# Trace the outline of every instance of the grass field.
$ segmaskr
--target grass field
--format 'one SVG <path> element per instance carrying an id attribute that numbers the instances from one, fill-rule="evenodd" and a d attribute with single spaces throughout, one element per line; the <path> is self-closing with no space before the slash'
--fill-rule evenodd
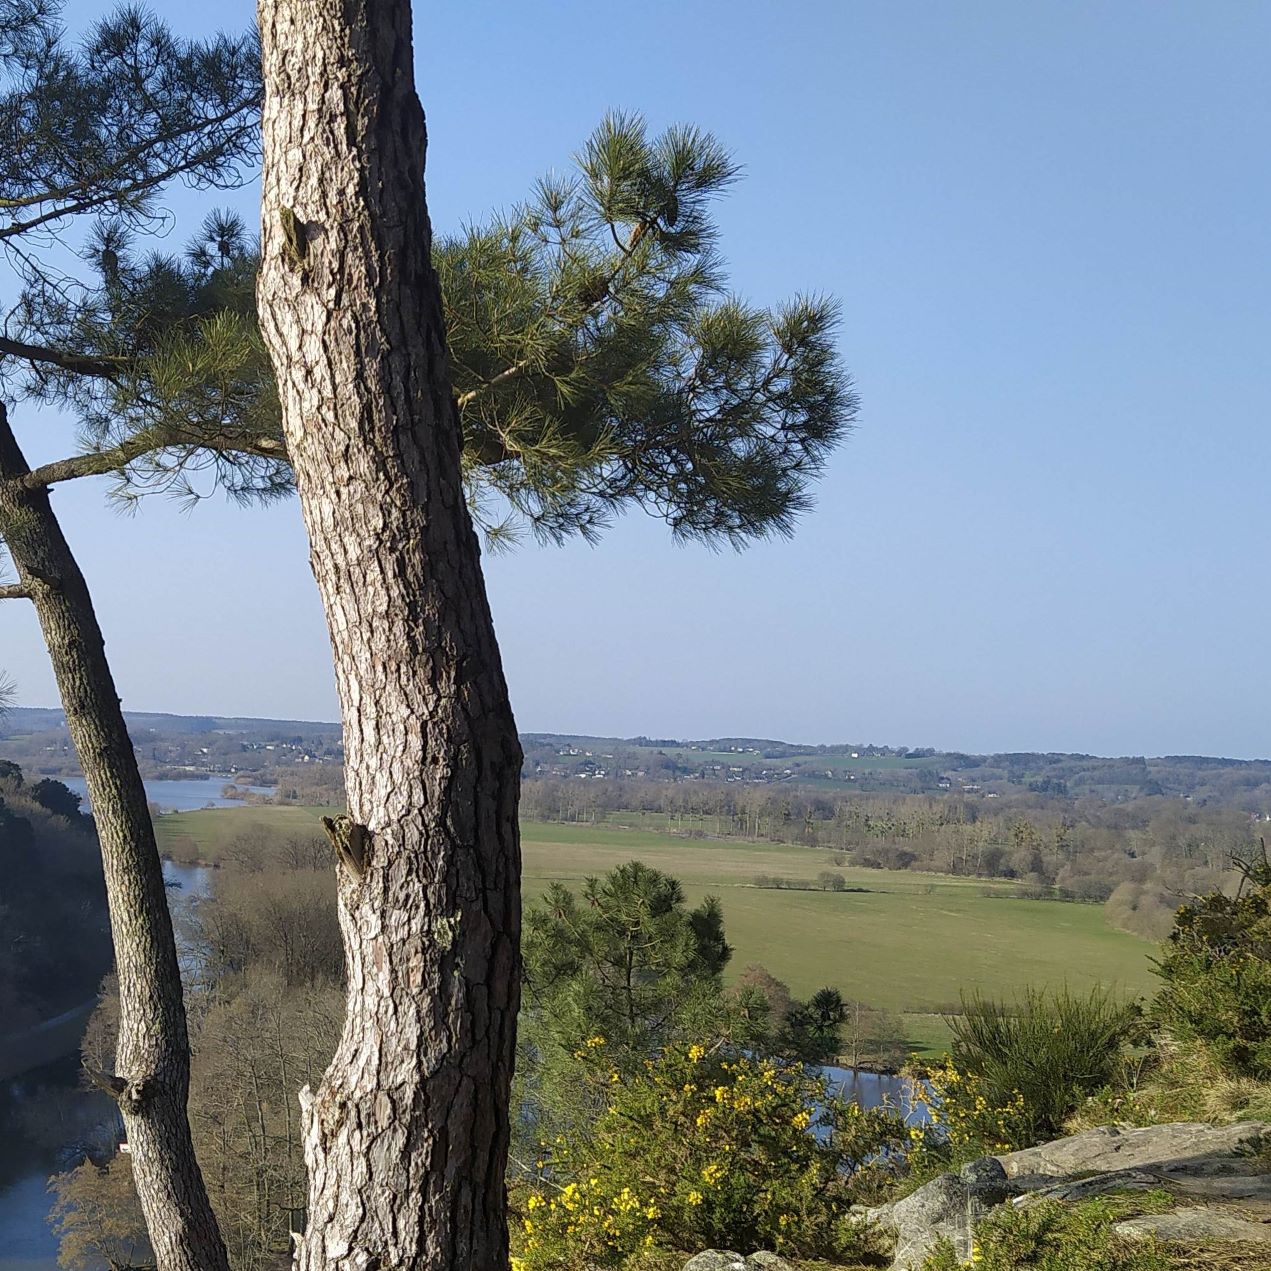
<path id="1" fill-rule="evenodd" d="M 526 898 L 530 900 L 554 879 L 573 884 L 635 858 L 679 877 L 691 901 L 713 893 L 723 902 L 727 935 L 735 950 L 730 969 L 734 975 L 750 963 L 761 963 L 802 996 L 831 983 L 848 996 L 901 1013 L 910 1040 L 921 1049 L 941 1048 L 949 1036 L 941 1014 L 955 1008 L 964 989 L 1005 996 L 1032 983 L 1081 988 L 1099 982 L 1133 994 L 1151 989 L 1150 943 L 1106 925 L 1100 906 L 1006 899 L 1005 886 L 939 875 L 833 867 L 825 851 L 800 846 L 682 838 L 654 830 L 532 822 L 522 825 Z M 254 826 L 267 825 L 285 832 L 311 832 L 324 808 L 246 807 L 170 814 L 157 822 L 162 849 L 184 857 L 214 860 L 234 838 Z M 811 881 L 827 867 L 843 874 L 849 886 L 866 891 L 829 892 L 757 889 L 750 884 L 758 873 Z"/>
<path id="2" fill-rule="evenodd" d="M 160 852 L 181 861 L 217 862 L 234 840 L 261 828 L 284 834 L 304 834 L 321 833 L 320 816 L 334 813 L 334 809 L 312 806 L 254 806 L 245 804 L 241 807 L 199 810 L 161 815 L 155 822 Z"/>

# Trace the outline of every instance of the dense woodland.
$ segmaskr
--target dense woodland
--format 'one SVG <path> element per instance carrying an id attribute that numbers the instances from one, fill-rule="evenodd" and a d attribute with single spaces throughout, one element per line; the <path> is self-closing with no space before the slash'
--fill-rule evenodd
<path id="1" fill-rule="evenodd" d="M 110 962 L 111 949 L 100 860 L 91 820 L 79 812 L 79 798 L 58 781 L 47 779 L 28 781 L 16 765 L 0 760 L 0 927 L 5 955 L 0 961 L 0 1042 L 34 1024 L 90 999 Z"/>

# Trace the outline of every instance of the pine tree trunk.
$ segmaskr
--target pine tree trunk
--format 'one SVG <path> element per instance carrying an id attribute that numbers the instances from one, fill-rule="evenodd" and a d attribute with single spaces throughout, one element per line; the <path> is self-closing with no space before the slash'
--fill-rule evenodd
<path id="1" fill-rule="evenodd" d="M 0 533 L 34 605 L 46 641 L 73 744 L 86 779 L 103 862 L 119 985 L 120 1017 L 115 1073 L 126 1085 L 116 1092 L 127 1132 L 133 1173 L 159 1271 L 227 1271 L 226 1256 L 194 1153 L 187 1113 L 190 1055 L 179 966 L 158 851 L 143 786 L 87 586 L 51 508 L 47 488 L 28 489 L 21 482 L 28 469 L 0 403 Z"/>
<path id="2" fill-rule="evenodd" d="M 259 0 L 265 82 L 262 265 L 258 294 L 262 328 L 277 373 L 284 425 L 333 647 L 344 729 L 350 822 L 332 828 L 348 863 L 340 866 L 339 903 L 350 980 L 345 1028 L 335 1058 L 316 1093 L 302 1095 L 310 1186 L 307 1229 L 297 1254 L 301 1271 L 500 1271 L 508 1265 L 504 1183 L 519 980 L 519 851 L 517 812 L 521 758 L 463 490 L 460 423 L 450 386 L 423 184 L 425 123 L 413 84 L 410 0 Z"/>

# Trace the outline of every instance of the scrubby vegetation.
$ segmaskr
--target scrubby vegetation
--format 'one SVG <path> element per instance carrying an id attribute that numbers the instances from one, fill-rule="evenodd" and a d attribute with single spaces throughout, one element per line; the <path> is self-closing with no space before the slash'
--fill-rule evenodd
<path id="1" fill-rule="evenodd" d="M 1264 846 L 1259 857 L 1242 863 L 1243 884 L 1235 896 L 1213 893 L 1180 908 L 1158 969 L 1163 983 L 1152 1010 L 1158 1025 L 1184 1045 L 1195 1045 L 1232 1077 L 1271 1082 L 1271 868 Z"/>
<path id="2" fill-rule="evenodd" d="M 1159 960 L 1159 992 L 1139 1005 L 1109 990 L 1033 990 L 1012 996 L 970 995 L 950 1015 L 951 1053 L 914 1071 L 928 1123 L 895 1107 L 867 1111 L 833 1096 L 814 1064 L 902 1045 L 895 1019 L 827 985 L 803 999 L 760 964 L 727 979 L 732 953 L 724 905 L 651 865 L 630 861 L 573 887 L 549 883 L 525 913 L 526 983 L 514 1131 L 512 1221 L 523 1271 L 579 1267 L 661 1268 L 705 1247 L 766 1247 L 823 1265 L 876 1265 L 880 1237 L 847 1217 L 851 1204 L 892 1198 L 963 1162 L 1035 1143 L 1084 1124 L 1271 1113 L 1271 1087 L 1259 1066 L 1266 1037 L 1259 1007 L 1269 961 L 1265 929 L 1271 880 L 1252 865 L 1239 895 L 1209 894 L 1179 909 Z M 327 845 L 297 818 L 273 833 L 248 810 L 245 832 L 220 844 L 211 898 L 198 906 L 191 999 L 194 1026 L 192 1116 L 207 1179 L 237 1269 L 260 1271 L 281 1259 L 303 1204 L 303 1166 L 295 1091 L 319 1078 L 339 1031 L 342 969 Z M 1110 1229 L 1117 1218 L 1152 1202 L 1141 1197 L 998 1213 L 980 1232 L 978 1266 L 1153 1271 L 1186 1266 L 1171 1251 L 1121 1242 Z M 82 1246 L 120 1172 L 86 1167 L 66 1183 L 59 1213 Z M 86 1042 L 92 1057 L 105 1056 L 112 1045 L 108 996 Z M 942 1253 L 927 1271 L 955 1266 Z"/>
<path id="3" fill-rule="evenodd" d="M 1171 1207 L 1173 1198 L 1162 1192 L 1142 1192 L 1120 1196 L 1103 1196 L 1070 1205 L 1048 1200 L 1021 1211 L 1005 1205 L 977 1228 L 972 1265 L 980 1271 L 1170 1271 L 1178 1265 L 1166 1251 L 1152 1242 L 1133 1242 L 1117 1236 L 1112 1227 L 1118 1221 L 1142 1214 L 1160 1212 Z M 947 1245 L 925 1262 L 922 1271 L 959 1271 L 966 1266 Z"/>
<path id="4" fill-rule="evenodd" d="M 1138 1015 L 1137 1007 L 1100 988 L 1081 995 L 1065 989 L 1050 991 L 1031 988 L 1008 1004 L 976 994 L 963 998 L 962 1013 L 949 1019 L 954 1036 L 951 1052 L 951 1068 L 972 1081 L 992 1106 L 1005 1106 L 1015 1099 L 1021 1104 L 1020 1123 L 1013 1137 L 1015 1147 L 1056 1134 L 1083 1100 L 1116 1082 Z M 961 1105 L 961 1092 L 945 1097 L 949 1105 Z"/>

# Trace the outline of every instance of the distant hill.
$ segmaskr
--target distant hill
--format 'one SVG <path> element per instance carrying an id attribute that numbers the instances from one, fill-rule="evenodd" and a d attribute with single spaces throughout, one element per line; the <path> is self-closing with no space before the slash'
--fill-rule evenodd
<path id="1" fill-rule="evenodd" d="M 203 732 L 229 731 L 258 732 L 309 732 L 339 735 L 342 727 L 335 722 L 286 720 L 245 717 L 197 716 L 155 712 L 125 711 L 125 719 L 131 728 L 144 729 L 155 733 L 180 735 Z M 13 707 L 6 713 L 4 729 L 0 736 L 65 728 L 65 716 L 60 708 Z"/>
<path id="2" fill-rule="evenodd" d="M 859 742 L 811 745 L 758 737 L 677 738 L 640 736 L 629 738 L 544 732 L 522 733 L 526 779 L 574 779 L 660 782 L 694 780 L 733 784 L 788 784 L 838 793 L 875 792 L 992 799 L 1014 794 L 1065 800 L 1090 797 L 1113 802 L 1150 797 L 1172 797 L 1237 807 L 1255 814 L 1271 815 L 1271 761 L 1193 755 L 1101 757 L 1083 753 L 1037 752 L 970 753 Z M 340 724 L 331 722 L 130 711 L 125 714 L 146 777 L 228 774 L 266 784 L 276 782 L 284 771 L 326 772 L 336 781 L 343 756 Z M 60 709 L 15 708 L 6 716 L 0 736 L 0 757 L 16 760 L 39 775 L 62 776 L 79 772 Z"/>
<path id="3" fill-rule="evenodd" d="M 337 784 L 343 756 L 340 724 L 327 721 L 303 721 L 125 711 L 125 718 L 144 778 L 153 779 L 231 775 L 250 784 L 273 784 L 280 769 L 296 767 L 333 772 Z M 60 777 L 80 773 L 61 709 L 19 707 L 8 711 L 0 725 L 0 757 L 16 761 L 34 775 Z"/>

